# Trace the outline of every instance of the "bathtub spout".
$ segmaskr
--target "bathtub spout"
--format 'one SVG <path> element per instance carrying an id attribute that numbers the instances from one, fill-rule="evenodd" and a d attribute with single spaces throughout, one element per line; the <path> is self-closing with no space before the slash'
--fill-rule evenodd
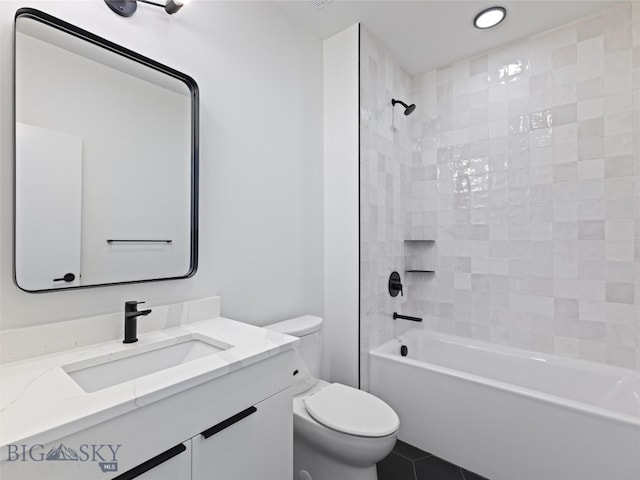
<path id="1" fill-rule="evenodd" d="M 407 320 L 418 322 L 422 322 L 423 320 L 422 318 L 409 316 L 401 315 L 396 312 L 393 313 L 393 318 L 394 320 L 398 319 L 402 319 Z"/>

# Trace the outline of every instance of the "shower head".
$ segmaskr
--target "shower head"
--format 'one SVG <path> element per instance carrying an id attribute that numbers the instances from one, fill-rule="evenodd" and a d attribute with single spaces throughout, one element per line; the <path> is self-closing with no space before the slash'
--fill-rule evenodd
<path id="1" fill-rule="evenodd" d="M 404 114 L 406 116 L 410 115 L 416 109 L 416 105 L 414 104 L 408 105 L 404 102 L 400 100 L 392 99 L 391 104 L 392 102 L 392 106 L 395 106 L 396 104 L 400 104 L 405 107 Z"/>
<path id="2" fill-rule="evenodd" d="M 405 108 L 404 114 L 406 115 L 410 115 L 416 109 L 416 105 L 414 104 L 412 104 Z"/>

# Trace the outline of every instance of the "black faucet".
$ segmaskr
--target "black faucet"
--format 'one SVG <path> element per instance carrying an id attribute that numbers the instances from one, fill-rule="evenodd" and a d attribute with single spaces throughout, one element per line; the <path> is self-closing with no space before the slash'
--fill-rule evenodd
<path id="1" fill-rule="evenodd" d="M 129 301 L 125 302 L 124 325 L 124 338 L 123 343 L 133 343 L 138 341 L 137 334 L 137 317 L 142 315 L 146 316 L 153 311 L 150 309 L 138 311 L 136 306 L 145 302 Z"/>

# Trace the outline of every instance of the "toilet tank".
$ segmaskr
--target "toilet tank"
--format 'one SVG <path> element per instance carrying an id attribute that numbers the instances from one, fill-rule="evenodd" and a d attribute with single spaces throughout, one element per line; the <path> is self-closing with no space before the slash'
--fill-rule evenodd
<path id="1" fill-rule="evenodd" d="M 322 318 L 311 315 L 305 315 L 265 326 L 268 329 L 296 337 L 300 338 L 300 344 L 295 348 L 294 373 L 294 394 L 300 393 L 310 388 L 317 383 L 319 376 L 321 349 L 322 346 L 321 339 Z"/>

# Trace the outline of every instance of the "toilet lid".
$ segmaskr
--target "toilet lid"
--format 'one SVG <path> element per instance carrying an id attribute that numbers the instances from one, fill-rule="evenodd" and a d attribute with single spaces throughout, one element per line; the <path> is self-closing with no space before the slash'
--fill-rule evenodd
<path id="1" fill-rule="evenodd" d="M 334 382 L 306 398 L 304 402 L 307 412 L 318 422 L 332 429 L 348 434 L 367 437 L 382 437 L 396 432 L 399 427 L 399 419 L 393 409 L 382 400 L 366 392 Z"/>

